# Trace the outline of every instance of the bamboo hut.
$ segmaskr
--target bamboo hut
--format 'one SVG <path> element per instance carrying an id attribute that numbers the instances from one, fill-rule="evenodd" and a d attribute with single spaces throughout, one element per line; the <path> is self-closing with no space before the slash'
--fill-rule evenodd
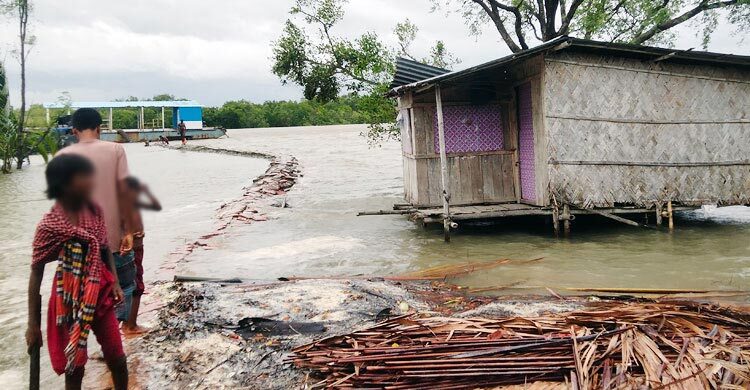
<path id="1" fill-rule="evenodd" d="M 528 50 L 460 71 L 448 72 L 433 68 L 415 69 L 415 64 L 400 62 L 390 95 L 398 100 L 398 121 L 402 134 L 405 204 L 395 207 L 427 222 L 443 222 L 447 233 L 453 221 L 523 215 L 551 215 L 556 232 L 561 220 L 566 228 L 576 214 L 598 214 L 632 224 L 638 224 L 615 214 L 653 212 L 659 225 L 664 215 L 671 222 L 671 211 L 708 204 L 731 205 L 747 204 L 750 197 L 750 57 L 735 55 L 609 43 L 562 37 Z M 410 82 L 424 73 L 432 74 L 427 78 Z"/>

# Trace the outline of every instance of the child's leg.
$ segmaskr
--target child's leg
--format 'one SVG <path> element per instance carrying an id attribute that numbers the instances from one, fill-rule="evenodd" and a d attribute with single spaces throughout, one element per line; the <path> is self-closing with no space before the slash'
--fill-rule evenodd
<path id="1" fill-rule="evenodd" d="M 80 367 L 71 373 L 65 373 L 65 390 L 80 390 L 82 387 L 82 382 L 84 374 L 84 368 Z"/>
<path id="2" fill-rule="evenodd" d="M 105 313 L 98 313 L 92 325 L 92 328 L 99 344 L 101 345 L 103 357 L 110 369 L 115 390 L 126 390 L 128 382 L 128 374 L 126 357 L 123 349 L 118 322 L 113 308 L 111 308 Z"/>
<path id="3" fill-rule="evenodd" d="M 128 330 L 137 332 L 144 331 L 138 327 L 137 320 L 141 297 L 145 289 L 145 285 L 143 279 L 143 275 L 144 271 L 143 267 L 143 263 L 144 248 L 142 244 L 134 248 L 135 256 L 136 275 L 135 280 L 135 289 L 132 296 L 132 302 L 128 320 L 126 324 Z"/>
<path id="4" fill-rule="evenodd" d="M 125 356 L 123 356 L 118 359 L 115 359 L 111 361 L 107 361 L 108 368 L 110 369 L 115 390 L 127 390 L 128 384 L 128 375 L 127 360 Z"/>

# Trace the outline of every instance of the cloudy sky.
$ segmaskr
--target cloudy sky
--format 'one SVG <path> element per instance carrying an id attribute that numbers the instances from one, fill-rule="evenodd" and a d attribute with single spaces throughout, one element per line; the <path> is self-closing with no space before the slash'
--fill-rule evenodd
<path id="1" fill-rule="evenodd" d="M 278 37 L 293 0 L 139 0 L 117 1 L 87 0 L 34 0 L 32 30 L 37 39 L 28 63 L 28 95 L 31 102 L 56 101 L 63 91 L 69 92 L 74 100 L 108 100 L 130 96 L 149 97 L 163 92 L 197 100 L 206 105 L 219 105 L 227 100 L 244 99 L 258 102 L 277 99 L 300 99 L 299 87 L 282 85 L 270 71 L 271 42 Z M 393 42 L 392 27 L 407 16 L 421 29 L 413 52 L 423 54 L 436 39 L 443 39 L 451 51 L 464 61 L 458 67 L 471 66 L 509 53 L 495 31 L 489 29 L 478 39 L 471 37 L 459 14 L 430 13 L 430 0 L 351 0 L 346 9 L 345 21 L 336 29 L 339 35 L 355 36 L 364 31 L 375 31 L 388 42 Z M 10 76 L 12 101 L 18 103 L 18 63 L 10 52 L 15 46 L 16 26 L 6 19 L 0 23 L 0 59 L 5 61 Z M 742 43 L 741 34 L 735 34 L 731 27 L 720 26 L 709 49 L 713 51 L 750 54 L 750 40 Z M 679 29 L 677 48 L 697 47 L 699 42 L 689 27 Z"/>

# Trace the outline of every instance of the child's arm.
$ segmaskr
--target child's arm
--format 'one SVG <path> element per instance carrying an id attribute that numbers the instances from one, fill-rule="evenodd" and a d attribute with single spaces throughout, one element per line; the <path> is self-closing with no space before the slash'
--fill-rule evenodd
<path id="1" fill-rule="evenodd" d="M 28 327 L 26 333 L 27 348 L 38 347 L 42 346 L 43 340 L 41 330 L 41 301 L 40 290 L 44 274 L 44 265 L 32 267 L 29 281 L 28 292 Z"/>
<path id="2" fill-rule="evenodd" d="M 153 195 L 148 187 L 145 184 L 141 186 L 141 191 L 145 194 L 148 199 L 149 203 L 143 203 L 139 202 L 137 206 L 140 208 L 155 211 L 161 211 L 162 207 L 158 199 Z"/>
<path id="3" fill-rule="evenodd" d="M 113 297 L 116 303 L 122 302 L 124 298 L 124 294 L 119 283 L 119 279 L 118 277 L 113 255 L 110 249 L 105 247 L 102 251 L 102 253 L 106 253 L 106 259 L 102 259 L 109 269 L 110 270 L 115 282 L 112 291 Z"/>

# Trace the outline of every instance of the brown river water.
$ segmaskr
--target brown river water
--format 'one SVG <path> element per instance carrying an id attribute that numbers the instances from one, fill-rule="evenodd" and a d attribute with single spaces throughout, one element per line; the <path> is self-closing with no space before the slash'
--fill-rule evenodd
<path id="1" fill-rule="evenodd" d="M 268 160 L 237 156 L 172 150 L 135 144 L 126 146 L 132 173 L 148 183 L 166 207 L 162 213 L 146 213 L 146 282 L 171 278 L 174 274 L 261 279 L 294 276 L 388 275 L 456 262 L 493 260 L 500 258 L 527 259 L 543 257 L 543 261 L 522 265 L 508 265 L 461 278 L 456 283 L 475 287 L 517 284 L 520 288 L 511 292 L 535 291 L 547 287 L 610 287 L 750 290 L 750 209 L 744 207 L 710 208 L 680 214 L 674 234 L 580 219 L 574 223 L 574 236 L 569 239 L 553 239 L 543 219 L 507 219 L 496 225 L 461 226 L 450 244 L 443 244 L 441 229 L 417 227 L 402 216 L 355 216 L 361 210 L 390 209 L 393 204 L 402 202 L 401 146 L 394 142 L 370 149 L 361 134 L 365 126 L 335 126 L 325 127 L 231 130 L 227 139 L 197 142 L 203 146 L 297 156 L 304 176 L 286 197 L 289 208 L 268 208 L 271 221 L 232 227 L 226 235 L 213 240 L 214 249 L 197 251 L 175 267 L 164 268 L 175 257 L 171 254 L 212 229 L 216 207 L 240 195 L 242 188 L 268 167 Z M 26 289 L 31 241 L 36 221 L 51 205 L 43 197 L 43 161 L 34 158 L 31 165 L 20 172 L 0 176 L 0 314 L 0 382 L 10 388 L 24 388 L 28 371 L 23 339 L 26 317 Z M 51 373 L 45 351 L 42 358 L 43 388 L 59 388 L 62 382 Z M 45 279 L 43 294 L 49 291 L 49 278 Z"/>

